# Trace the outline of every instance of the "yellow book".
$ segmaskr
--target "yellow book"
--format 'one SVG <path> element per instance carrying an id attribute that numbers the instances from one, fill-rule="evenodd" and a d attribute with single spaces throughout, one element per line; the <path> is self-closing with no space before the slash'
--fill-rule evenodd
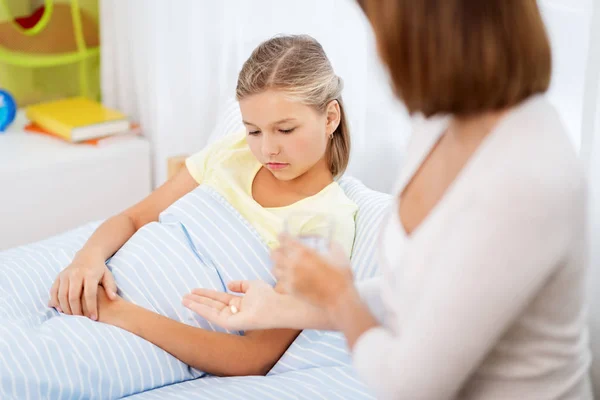
<path id="1" fill-rule="evenodd" d="M 127 132 L 130 126 L 128 119 L 125 115 L 117 111 L 105 107 L 101 104 L 83 97 L 76 97 L 28 106 L 25 113 L 28 119 L 47 131 L 55 134 L 69 141 L 76 142 Z"/>

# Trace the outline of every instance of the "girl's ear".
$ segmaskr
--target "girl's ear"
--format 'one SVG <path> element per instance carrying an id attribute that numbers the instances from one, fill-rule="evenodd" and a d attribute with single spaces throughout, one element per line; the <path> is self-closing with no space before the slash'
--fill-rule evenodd
<path id="1" fill-rule="evenodd" d="M 333 100 L 328 103 L 326 111 L 327 120 L 326 133 L 328 137 L 332 135 L 338 127 L 340 123 L 341 119 L 341 111 L 339 103 L 337 100 Z"/>

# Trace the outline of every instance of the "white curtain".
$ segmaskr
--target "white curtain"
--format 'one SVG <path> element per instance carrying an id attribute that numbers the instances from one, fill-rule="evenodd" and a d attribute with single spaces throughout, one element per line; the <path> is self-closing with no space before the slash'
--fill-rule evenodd
<path id="1" fill-rule="evenodd" d="M 353 139 L 353 150 L 349 173 L 362 179 L 375 189 L 390 190 L 410 128 L 409 120 L 403 108 L 392 96 L 385 73 L 375 54 L 374 39 L 367 20 L 353 0 L 284 0 L 280 1 L 258 0 L 233 0 L 214 2 L 191 0 L 103 0 L 101 8 L 102 34 L 102 78 L 103 100 L 107 105 L 120 108 L 139 120 L 146 135 L 152 141 L 155 186 L 166 179 L 166 159 L 172 155 L 192 153 L 202 148 L 216 123 L 216 115 L 234 94 L 237 75 L 243 63 L 257 44 L 279 33 L 308 33 L 321 42 L 330 58 L 336 71 L 345 81 L 344 99 L 347 107 Z M 382 169 L 390 172 L 381 175 Z"/>

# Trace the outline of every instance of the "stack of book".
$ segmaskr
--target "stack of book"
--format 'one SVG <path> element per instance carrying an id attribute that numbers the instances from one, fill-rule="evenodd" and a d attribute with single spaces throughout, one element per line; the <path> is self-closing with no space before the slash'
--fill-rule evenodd
<path id="1" fill-rule="evenodd" d="M 140 133 L 139 125 L 131 123 L 127 116 L 115 110 L 106 107 L 99 103 L 84 97 L 76 97 L 38 104 L 27 107 L 26 115 L 30 122 L 24 129 L 29 132 L 53 136 L 73 143 L 98 144 L 105 139 L 117 136 L 136 135 Z"/>

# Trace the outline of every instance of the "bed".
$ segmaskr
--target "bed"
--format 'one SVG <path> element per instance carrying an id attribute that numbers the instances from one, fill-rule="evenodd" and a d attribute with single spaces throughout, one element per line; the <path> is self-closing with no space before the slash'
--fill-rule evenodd
<path id="1" fill-rule="evenodd" d="M 343 336 L 333 332 L 305 331 L 300 335 L 270 372 L 265 376 L 223 378 L 211 376 L 186 366 L 163 351 L 140 338 L 114 327 L 103 326 L 96 335 L 99 324 L 82 317 L 64 316 L 46 306 L 49 288 L 57 272 L 65 267 L 98 225 L 98 221 L 36 243 L 0 252 L 0 383 L 0 399 L 39 399 L 117 398 L 154 399 L 166 398 L 183 399 L 268 399 L 368 399 L 375 398 L 354 373 Z M 350 198 L 358 204 L 357 233 L 351 262 L 358 281 L 377 275 L 378 270 L 374 254 L 378 226 L 390 203 L 389 195 L 370 190 L 354 178 L 344 178 L 339 182 Z M 161 215 L 166 238 L 181 236 L 182 241 L 194 238 L 194 216 L 189 212 L 198 201 L 219 201 L 213 193 L 193 194 L 204 198 L 181 200 Z M 125 269 L 121 276 L 113 270 L 120 288 L 131 295 L 130 300 L 159 312 L 161 304 L 178 303 L 182 292 L 196 284 L 183 277 L 184 287 L 173 288 L 172 293 L 165 293 L 165 300 L 149 299 L 149 295 L 128 283 L 127 272 L 136 268 Z M 135 250 L 134 243 L 113 264 L 139 262 L 145 266 L 156 256 L 152 252 Z M 167 309 L 164 314 L 176 318 L 190 318 L 175 307 L 172 316 Z M 190 264 L 196 259 L 193 253 L 188 251 Z M 145 284 L 150 294 L 154 290 L 149 282 Z M 157 235 L 155 231 L 149 230 L 148 236 Z M 249 277 L 241 274 L 230 278 Z M 157 237 L 158 243 L 167 239 Z M 229 210 L 235 221 L 234 211 Z M 194 321 L 202 326 L 203 321 Z"/>

